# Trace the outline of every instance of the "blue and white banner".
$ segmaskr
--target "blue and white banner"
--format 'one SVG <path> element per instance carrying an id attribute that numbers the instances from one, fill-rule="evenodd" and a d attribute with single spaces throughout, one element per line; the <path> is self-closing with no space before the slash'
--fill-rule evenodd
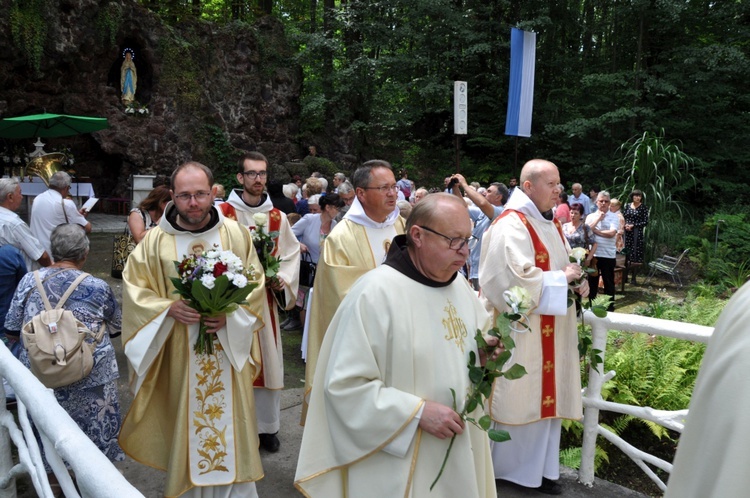
<path id="1" fill-rule="evenodd" d="M 536 33 L 524 31 L 513 27 L 511 33 L 511 47 L 509 92 L 505 134 L 516 136 L 531 137 L 531 128 L 533 105 L 536 41 Z"/>

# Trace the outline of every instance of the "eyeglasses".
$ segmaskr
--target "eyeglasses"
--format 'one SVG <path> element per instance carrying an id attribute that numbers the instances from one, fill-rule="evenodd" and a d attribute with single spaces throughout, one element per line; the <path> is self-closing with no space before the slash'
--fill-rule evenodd
<path id="1" fill-rule="evenodd" d="M 262 178 L 266 178 L 267 176 L 267 171 L 243 171 L 242 174 L 247 177 L 251 179 L 254 179 L 258 177 Z"/>
<path id="2" fill-rule="evenodd" d="M 373 189 L 373 190 L 377 190 L 382 194 L 386 194 L 390 191 L 391 192 L 396 192 L 400 189 L 398 185 L 394 184 L 395 185 L 386 186 L 386 185 L 375 187 L 360 187 L 366 190 Z"/>
<path id="3" fill-rule="evenodd" d="M 185 203 L 189 201 L 194 198 L 197 202 L 202 202 L 206 200 L 211 196 L 211 192 L 198 192 L 194 194 L 183 193 L 175 195 L 175 200 Z"/>
<path id="4" fill-rule="evenodd" d="M 451 238 L 428 227 L 424 226 L 417 225 L 418 227 L 440 236 L 448 240 L 450 249 L 457 251 L 461 250 L 465 245 L 470 243 L 474 238 L 473 236 L 467 237 L 469 238 L 457 237 Z"/>

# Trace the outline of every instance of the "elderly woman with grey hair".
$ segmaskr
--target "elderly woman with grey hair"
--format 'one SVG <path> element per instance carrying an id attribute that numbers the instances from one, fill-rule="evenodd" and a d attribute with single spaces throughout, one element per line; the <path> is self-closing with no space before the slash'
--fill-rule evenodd
<path id="1" fill-rule="evenodd" d="M 72 384 L 53 389 L 58 402 L 88 436 L 111 461 L 120 461 L 125 458 L 117 440 L 121 424 L 117 385 L 119 375 L 114 348 L 109 338 L 120 335 L 121 323 L 121 310 L 112 290 L 105 281 L 90 275 L 83 279 L 64 304 L 64 308 L 72 311 L 73 315 L 96 334 L 104 324 L 106 331 L 94 352 L 94 365 L 88 376 Z M 50 239 L 52 253 L 55 263 L 48 267 L 37 270 L 50 303 L 54 307 L 71 284 L 80 275 L 89 252 L 89 241 L 83 228 L 76 224 L 63 224 L 53 230 Z M 8 330 L 18 330 L 46 307 L 37 288 L 34 273 L 27 273 L 19 283 L 5 319 L 5 325 Z M 19 359 L 29 368 L 28 354 L 24 349 Z"/>

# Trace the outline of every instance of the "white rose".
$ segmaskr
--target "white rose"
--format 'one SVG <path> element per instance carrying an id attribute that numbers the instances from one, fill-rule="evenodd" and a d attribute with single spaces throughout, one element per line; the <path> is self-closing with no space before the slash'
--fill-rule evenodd
<path id="1" fill-rule="evenodd" d="M 502 294 L 506 303 L 513 311 L 513 313 L 523 313 L 531 307 L 531 297 L 529 293 L 525 288 L 518 286 L 514 286 Z"/>
<path id="2" fill-rule="evenodd" d="M 576 262 L 576 263 L 580 265 L 582 261 L 584 261 L 586 257 L 588 252 L 585 248 L 578 247 L 571 250 L 570 255 Z"/>
<path id="3" fill-rule="evenodd" d="M 266 224 L 268 219 L 266 214 L 264 213 L 257 213 L 253 214 L 253 219 L 257 227 L 262 227 Z"/>
<path id="4" fill-rule="evenodd" d="M 214 288 L 215 284 L 215 278 L 213 275 L 209 274 L 204 274 L 200 279 L 201 283 L 208 289 L 210 290 Z"/>

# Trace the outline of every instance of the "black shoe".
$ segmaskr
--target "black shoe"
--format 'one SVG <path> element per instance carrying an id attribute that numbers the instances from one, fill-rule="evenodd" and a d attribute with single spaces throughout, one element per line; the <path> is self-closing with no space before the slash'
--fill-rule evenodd
<path id="1" fill-rule="evenodd" d="M 291 318 L 287 323 L 280 327 L 282 329 L 280 330 L 288 331 L 301 329 L 303 325 L 300 320 L 296 318 Z"/>
<path id="2" fill-rule="evenodd" d="M 279 452 L 280 446 L 280 441 L 277 436 L 278 432 L 273 434 L 259 434 L 260 447 L 265 450 L 271 453 Z"/>
<path id="3" fill-rule="evenodd" d="M 542 485 L 535 489 L 541 493 L 552 495 L 558 495 L 562 494 L 562 486 L 556 481 L 551 480 L 543 477 L 542 481 Z"/>

